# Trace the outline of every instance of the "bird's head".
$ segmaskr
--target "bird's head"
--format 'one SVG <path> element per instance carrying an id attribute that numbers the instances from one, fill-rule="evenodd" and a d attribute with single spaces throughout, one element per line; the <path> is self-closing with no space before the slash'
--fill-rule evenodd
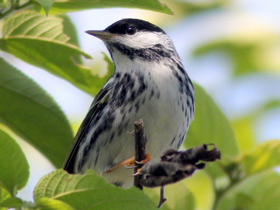
<path id="1" fill-rule="evenodd" d="M 114 54 L 121 54 L 127 57 L 132 60 L 138 58 L 142 60 L 151 61 L 157 61 L 166 57 L 177 56 L 175 49 L 171 40 L 165 32 L 160 28 L 146 21 L 141 20 L 137 19 L 123 19 L 116 22 L 111 25 L 104 30 L 90 30 L 85 32 L 96 37 L 104 41 L 109 50 L 114 60 Z"/>

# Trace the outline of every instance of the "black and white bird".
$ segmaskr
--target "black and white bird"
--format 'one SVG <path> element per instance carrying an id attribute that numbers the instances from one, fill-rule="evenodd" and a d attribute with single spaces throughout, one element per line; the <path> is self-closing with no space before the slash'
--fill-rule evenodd
<path id="1" fill-rule="evenodd" d="M 82 173 L 90 168 L 113 184 L 127 188 L 133 185 L 132 171 L 122 167 L 117 167 L 126 160 L 134 156 L 134 137 L 127 133 L 134 130 L 133 124 L 136 120 L 143 119 L 147 139 L 146 152 L 151 155 L 152 159 L 158 159 L 168 148 L 178 149 L 184 140 L 191 121 L 194 115 L 194 89 L 192 83 L 170 38 L 162 29 L 148 22 L 137 19 L 123 19 L 100 31 L 90 30 L 85 32 L 102 40 L 108 49 L 115 67 L 114 73 L 95 98 L 85 118 L 76 135 L 73 146 L 64 164 L 64 169 L 70 173 Z"/>

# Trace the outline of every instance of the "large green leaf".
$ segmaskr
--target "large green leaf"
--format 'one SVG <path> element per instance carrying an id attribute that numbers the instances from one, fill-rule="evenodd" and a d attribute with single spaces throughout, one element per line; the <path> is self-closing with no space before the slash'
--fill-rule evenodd
<path id="1" fill-rule="evenodd" d="M 88 171 L 82 175 L 71 175 L 62 170 L 59 170 L 47 175 L 40 180 L 34 191 L 34 198 L 37 204 L 39 204 L 47 197 L 55 200 L 59 200 L 77 210 L 98 209 L 102 210 L 115 209 L 156 209 L 156 208 L 152 201 L 148 199 L 146 195 L 142 192 L 135 188 L 127 189 L 123 189 L 110 184 L 97 175 L 92 171 Z"/>
<path id="2" fill-rule="evenodd" d="M 0 186 L 1 186 L 8 191 L 12 196 L 16 195 L 17 191 L 22 188 L 24 187 L 27 182 L 29 175 L 29 167 L 26 158 L 18 144 L 7 134 L 4 131 L 0 130 Z"/>
<path id="3" fill-rule="evenodd" d="M 61 167 L 63 161 L 67 154 L 73 138 L 71 128 L 65 116 L 52 98 L 40 87 L 33 81 L 0 58 L 0 121 L 10 128 L 13 131 L 42 152 L 56 167 Z"/>
<path id="4" fill-rule="evenodd" d="M 54 0 L 54 3 L 52 8 L 50 12 L 58 13 L 65 12 L 81 10 L 85 9 L 100 8 L 120 7 L 133 8 L 145 9 L 164 13 L 171 14 L 172 14 L 172 11 L 165 5 L 159 2 L 159 0 L 128 0 L 130 1 L 124 0 L 101 0 L 103 1 L 97 0 Z"/>
<path id="5" fill-rule="evenodd" d="M 240 163 L 242 166 L 242 168 L 246 175 L 247 176 L 276 167 L 276 166 L 280 166 L 280 140 L 275 140 L 273 141 L 269 141 L 262 144 L 256 147 L 252 150 L 248 152 L 247 152 L 241 156 Z"/>
<path id="6" fill-rule="evenodd" d="M 41 14 L 31 11 L 25 10 L 13 14 L 6 19 L 5 19 L 3 27 L 3 37 L 0 41 L 0 49 L 10 53 L 19 58 L 33 65 L 43 68 L 51 73 L 69 81 L 74 85 L 91 94 L 95 95 L 107 80 L 107 77 L 101 78 L 93 73 L 91 70 L 79 64 L 79 59 L 81 55 L 90 58 L 90 56 L 82 51 L 75 45 L 68 41 L 70 39 L 63 31 L 63 19 L 53 16 L 49 16 L 47 17 Z M 73 34 L 74 32 L 71 33 L 67 28 L 67 34 Z M 69 26 L 68 21 L 67 24 Z"/>
<path id="7" fill-rule="evenodd" d="M 257 174 L 249 177 L 227 191 L 221 198 L 216 209 L 222 210 L 227 209 L 238 210 L 236 209 L 257 210 L 263 210 L 267 209 L 272 210 L 278 210 L 280 205 L 280 175 L 276 172 L 269 171 Z"/>
<path id="8" fill-rule="evenodd" d="M 188 131 L 186 140 L 184 144 L 187 148 L 193 147 L 205 143 L 214 143 L 221 150 L 222 160 L 226 159 L 238 154 L 238 149 L 236 140 L 234 134 L 233 130 L 228 120 L 221 110 L 216 104 L 213 100 L 198 84 L 194 84 L 195 92 L 195 114 L 194 121 L 191 123 L 189 131 Z M 217 166 L 217 164 L 213 164 L 209 163 L 207 169 L 213 177 L 222 174 L 220 170 Z"/>

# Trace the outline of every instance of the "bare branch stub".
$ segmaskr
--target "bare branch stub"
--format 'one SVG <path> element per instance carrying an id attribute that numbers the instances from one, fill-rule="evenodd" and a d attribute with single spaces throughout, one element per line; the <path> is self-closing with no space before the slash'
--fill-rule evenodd
<path id="1" fill-rule="evenodd" d="M 141 119 L 134 123 L 134 127 L 135 143 L 135 166 L 134 173 L 137 173 L 139 169 L 143 168 L 142 167 L 141 161 L 145 160 L 145 152 L 147 140 L 145 135 L 144 130 L 143 120 Z M 141 184 L 142 176 L 143 175 L 138 175 L 134 177 L 134 186 L 142 190 L 143 189 L 143 185 Z"/>

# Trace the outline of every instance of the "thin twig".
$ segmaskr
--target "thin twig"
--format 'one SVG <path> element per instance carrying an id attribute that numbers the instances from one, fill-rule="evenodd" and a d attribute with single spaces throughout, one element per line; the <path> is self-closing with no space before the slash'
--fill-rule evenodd
<path id="1" fill-rule="evenodd" d="M 147 141 L 144 131 L 144 129 L 143 120 L 141 119 L 134 123 L 134 127 L 135 131 L 134 130 L 135 140 L 135 167 L 134 171 L 135 175 L 137 173 L 140 168 L 141 170 L 142 165 L 140 162 L 144 160 L 145 160 L 145 149 Z M 138 175 L 134 177 L 134 186 L 140 189 L 141 191 L 143 188 L 143 187 L 141 183 L 142 175 Z"/>

